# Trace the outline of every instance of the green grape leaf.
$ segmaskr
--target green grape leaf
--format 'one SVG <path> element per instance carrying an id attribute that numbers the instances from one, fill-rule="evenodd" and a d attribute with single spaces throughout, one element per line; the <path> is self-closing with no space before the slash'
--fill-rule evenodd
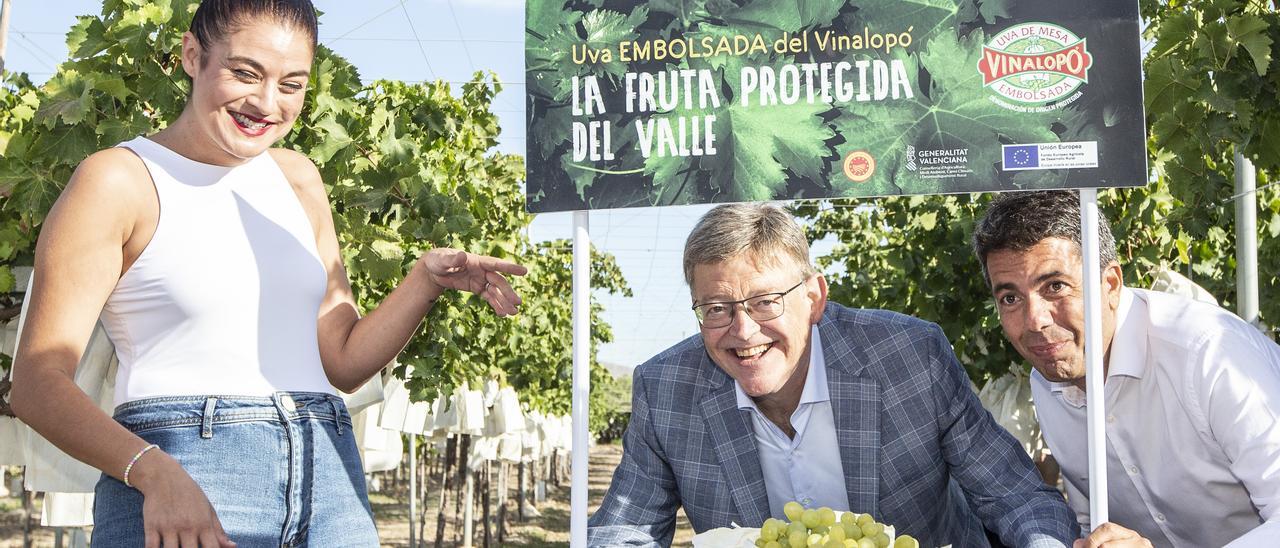
<path id="1" fill-rule="evenodd" d="M 100 78 L 94 81 L 94 89 L 105 92 L 112 97 L 120 101 L 124 101 L 132 93 L 128 88 L 122 77 L 114 75 Z"/>
<path id="2" fill-rule="evenodd" d="M 324 119 L 316 125 L 316 129 L 324 132 L 324 137 L 322 141 L 312 148 L 310 155 L 313 160 L 320 163 L 324 163 L 330 160 L 336 152 L 347 147 L 354 142 L 345 129 L 332 115 Z"/>
<path id="3" fill-rule="evenodd" d="M 547 29 L 529 27 L 527 31 L 526 61 L 529 73 L 535 74 L 531 82 L 526 82 L 530 87 L 558 103 L 564 101 L 572 91 L 572 77 L 593 74 L 621 78 L 627 69 L 627 64 L 618 62 L 602 63 L 585 62 L 576 65 L 571 74 L 560 72 L 560 68 L 569 65 L 575 47 L 579 50 L 579 60 L 588 57 L 584 49 L 602 55 L 607 51 L 613 56 L 617 55 L 617 46 L 620 42 L 638 39 L 635 29 L 648 18 L 648 8 L 641 6 L 628 15 L 608 10 L 595 10 L 582 15 L 578 14 L 560 23 L 559 28 Z M 586 35 L 579 36 L 577 26 L 579 20 Z"/>
<path id="4" fill-rule="evenodd" d="M 10 265 L 0 265 L 0 293 L 7 293 L 12 291 L 16 286 L 16 278 Z"/>
<path id="5" fill-rule="evenodd" d="M 526 8 L 526 32 L 545 37 L 559 29 L 562 23 L 575 24 L 582 14 L 576 11 L 566 11 L 567 0 L 528 0 Z"/>
<path id="6" fill-rule="evenodd" d="M 1144 94 L 1149 111 L 1159 113 L 1171 111 L 1176 103 L 1184 100 L 1202 86 L 1199 73 L 1187 68 L 1179 58 L 1167 57 L 1150 62 L 1146 67 L 1146 78 L 1144 82 Z"/>
<path id="7" fill-rule="evenodd" d="M 684 203 L 690 203 L 696 200 L 696 166 L 686 158 L 677 156 L 659 155 L 651 155 L 645 162 L 645 172 L 649 175 L 651 180 L 660 183 L 653 186 L 655 191 L 659 193 L 648 203 L 652 205 L 664 205 Z M 679 184 L 673 183 L 679 180 Z"/>
<path id="8" fill-rule="evenodd" d="M 753 108 L 736 102 L 719 110 L 716 121 L 719 142 L 716 156 L 703 156 L 699 166 L 712 172 L 711 183 L 723 192 L 727 201 L 751 201 L 770 200 L 786 194 L 787 168 L 797 170 L 797 175 L 809 181 L 820 181 L 821 159 L 834 154 L 825 142 L 835 136 L 835 130 L 821 119 L 821 114 L 828 109 L 825 105 L 796 104 L 766 108 Z M 751 181 L 756 184 L 746 185 L 742 181 Z M 776 131 L 781 127 L 786 127 L 787 131 Z"/>
<path id="9" fill-rule="evenodd" d="M 594 185 L 599 174 L 597 170 L 573 164 L 572 155 L 566 154 L 560 157 L 561 168 L 570 177 L 579 196 L 585 199 L 587 189 Z"/>
<path id="10" fill-rule="evenodd" d="M 100 18 L 87 16 L 79 16 L 75 25 L 68 31 L 66 44 L 73 57 L 78 58 L 88 57 L 104 51 L 111 45 L 105 36 L 106 28 Z"/>
<path id="11" fill-rule="evenodd" d="M 930 211 L 920 215 L 917 220 L 923 230 L 927 231 L 931 231 L 937 226 L 938 216 L 937 211 Z"/>
<path id="12" fill-rule="evenodd" d="M 1239 6 L 1241 0 L 1209 0 L 1205 2 L 1199 2 L 1197 8 L 1202 10 L 1205 20 L 1217 20 L 1223 18 L 1230 12 L 1236 10 Z"/>
<path id="13" fill-rule="evenodd" d="M 400 260 L 404 258 L 404 251 L 397 242 L 393 242 L 385 240 L 375 240 L 370 247 L 373 252 L 381 259 L 396 260 Z"/>
<path id="14" fill-rule="evenodd" d="M 1232 16 L 1227 19 L 1226 24 L 1230 37 L 1247 51 L 1252 58 L 1258 77 L 1265 76 L 1271 61 L 1271 53 L 1272 39 L 1267 33 L 1270 26 L 1264 19 L 1254 16 Z"/>
<path id="15" fill-rule="evenodd" d="M 167 22 L 172 16 L 171 8 L 168 4 L 162 3 L 141 3 L 137 9 L 126 11 L 118 24 L 121 27 L 129 27 L 149 25 L 157 25 Z"/>
<path id="16" fill-rule="evenodd" d="M 418 147 L 413 141 L 407 138 L 402 138 L 395 136 L 394 126 L 385 131 L 378 143 L 378 149 L 384 156 L 384 161 L 396 165 L 401 163 L 411 156 L 416 155 Z"/>
<path id="17" fill-rule="evenodd" d="M 26 183 L 30 181 L 32 177 L 28 169 L 24 166 L 16 166 L 11 162 L 0 162 L 0 197 L 10 198 L 14 190 L 18 185 Z M 7 200 L 6 202 L 0 202 L 0 210 L 4 209 L 8 204 Z"/>
<path id="18" fill-rule="evenodd" d="M 1216 20 L 1208 20 L 1200 28 L 1193 43 L 1196 53 L 1207 60 L 1213 69 L 1222 69 L 1230 59 L 1235 48 L 1228 36 L 1226 24 Z"/>
<path id="19" fill-rule="evenodd" d="M 646 3 L 652 13 L 668 14 L 673 16 L 671 22 L 662 30 L 664 34 L 674 31 L 687 30 L 702 21 L 723 19 L 725 15 L 740 9 L 738 4 L 731 0 L 656 0 Z"/>
<path id="20" fill-rule="evenodd" d="M 842 4 L 835 2 L 813 2 L 802 0 L 756 0 L 724 17 L 724 21 L 745 32 L 769 30 L 792 32 L 830 24 L 839 13 Z"/>
<path id="21" fill-rule="evenodd" d="M 20 184 L 14 186 L 6 207 L 15 207 L 24 212 L 33 220 L 41 223 L 47 213 L 48 206 L 45 204 L 52 204 L 60 192 L 59 188 L 47 180 L 36 178 L 27 180 Z M 7 184 L 0 180 L 0 185 Z"/>
<path id="22" fill-rule="evenodd" d="M 648 16 L 648 8 L 642 5 L 635 9 L 628 15 L 608 10 L 597 10 L 586 13 L 582 20 L 582 26 L 586 33 L 584 37 L 587 45 L 592 48 L 602 50 L 608 48 L 614 48 L 620 41 L 636 38 L 635 29 L 641 25 Z M 606 68 L 606 72 L 620 77 L 626 70 L 624 64 L 618 63 Z"/>
<path id="23" fill-rule="evenodd" d="M 1149 59 L 1158 59 L 1185 47 L 1192 42 L 1199 24 L 1197 12 L 1178 12 L 1161 22 L 1160 32 L 1149 54 Z"/>
<path id="24" fill-rule="evenodd" d="M 1251 150 L 1257 154 L 1258 162 L 1263 165 L 1276 166 L 1280 166 L 1280 139 L 1270 138 L 1255 139 L 1251 144 L 1257 146 Z M 1268 136 L 1280 135 L 1280 115 L 1273 114 L 1271 118 L 1266 121 L 1257 135 Z"/>
<path id="25" fill-rule="evenodd" d="M 86 79 L 76 72 L 69 70 L 56 75 L 45 85 L 49 97 L 41 102 L 35 117 L 46 125 L 50 129 L 59 120 L 68 125 L 75 125 L 89 118 L 93 110 L 92 79 Z"/>
<path id="26" fill-rule="evenodd" d="M 127 117 L 120 117 L 104 120 L 95 127 L 96 134 L 100 136 L 99 143 L 106 146 L 111 146 L 151 131 L 153 121 L 143 112 L 134 109 Z"/>
<path id="27" fill-rule="evenodd" d="M 881 32 L 903 33 L 910 27 L 913 37 L 931 36 L 941 27 L 955 26 L 962 18 L 975 19 L 981 16 L 979 6 L 973 2 L 962 2 L 958 4 L 956 0 L 906 0 L 892 3 L 872 2 L 861 5 L 857 11 L 845 17 L 846 27 L 851 30 L 869 27 Z M 926 21 L 933 21 L 933 25 L 925 26 L 920 24 Z M 993 6 L 997 11 L 1002 8 Z"/>
<path id="28" fill-rule="evenodd" d="M 70 165 L 77 163 L 77 159 L 85 158 L 99 148 L 94 131 L 91 127 L 82 124 L 70 127 L 61 126 L 49 131 L 38 134 L 30 146 L 30 153 L 34 155 L 47 155 L 51 158 L 55 158 Z"/>
<path id="29" fill-rule="evenodd" d="M 976 6 L 978 15 L 987 23 L 995 23 L 998 18 L 1010 18 L 1009 7 L 1013 0 L 962 0 L 963 5 L 968 6 Z M 966 19 L 962 21 L 970 21 Z"/>

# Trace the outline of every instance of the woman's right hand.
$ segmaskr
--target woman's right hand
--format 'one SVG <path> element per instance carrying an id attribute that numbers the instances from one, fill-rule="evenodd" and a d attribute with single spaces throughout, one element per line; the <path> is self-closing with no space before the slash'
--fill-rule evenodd
<path id="1" fill-rule="evenodd" d="M 143 510 L 146 548 L 232 548 L 236 546 L 223 530 L 215 511 L 203 491 L 174 458 L 160 451 L 152 450 L 143 456 L 131 472 L 130 483 L 137 487 L 144 495 Z"/>

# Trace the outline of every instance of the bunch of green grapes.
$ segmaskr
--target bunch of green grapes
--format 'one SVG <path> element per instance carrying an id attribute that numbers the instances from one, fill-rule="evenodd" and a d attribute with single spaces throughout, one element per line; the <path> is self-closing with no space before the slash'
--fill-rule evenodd
<path id="1" fill-rule="evenodd" d="M 848 511 L 838 518 L 831 508 L 805 509 L 799 502 L 791 501 L 784 506 L 784 513 L 790 522 L 772 518 L 765 521 L 755 545 L 760 548 L 891 548 L 891 541 L 883 524 L 875 522 L 869 514 L 856 514 Z M 919 548 L 919 542 L 909 535 L 899 535 L 892 543 L 892 548 Z"/>

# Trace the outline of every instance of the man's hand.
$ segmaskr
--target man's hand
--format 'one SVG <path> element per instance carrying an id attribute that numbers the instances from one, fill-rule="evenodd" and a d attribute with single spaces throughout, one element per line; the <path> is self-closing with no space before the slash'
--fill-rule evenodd
<path id="1" fill-rule="evenodd" d="M 1113 523 L 1108 522 L 1095 529 L 1087 538 L 1075 540 L 1073 548 L 1152 548 L 1151 542 L 1133 531 Z"/>
<path id="2" fill-rule="evenodd" d="M 500 316 L 514 315 L 521 300 L 503 274 L 521 276 L 528 272 L 524 266 L 487 256 L 476 255 L 453 249 L 438 248 L 430 251 L 421 258 L 432 282 L 441 289 L 452 289 L 469 291 L 484 298 Z"/>

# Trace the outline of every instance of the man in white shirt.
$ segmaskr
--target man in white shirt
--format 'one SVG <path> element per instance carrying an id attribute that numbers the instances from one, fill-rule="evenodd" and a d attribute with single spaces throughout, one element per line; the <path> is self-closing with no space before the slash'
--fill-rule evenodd
<path id="1" fill-rule="evenodd" d="M 1219 307 L 1166 294 L 1124 287 L 1110 228 L 1104 219 L 1100 224 L 1101 265 L 1109 509 L 1112 522 L 1099 528 L 1075 546 L 1275 547 L 1280 544 L 1280 347 L 1247 323 Z M 1032 364 L 1033 396 L 1045 439 L 1061 467 L 1070 502 L 1083 526 L 1088 524 L 1089 494 L 1085 399 L 1084 298 L 1078 195 L 1073 191 L 1009 193 L 995 199 L 975 229 L 974 248 L 992 292 L 1005 334 L 1021 355 Z"/>

